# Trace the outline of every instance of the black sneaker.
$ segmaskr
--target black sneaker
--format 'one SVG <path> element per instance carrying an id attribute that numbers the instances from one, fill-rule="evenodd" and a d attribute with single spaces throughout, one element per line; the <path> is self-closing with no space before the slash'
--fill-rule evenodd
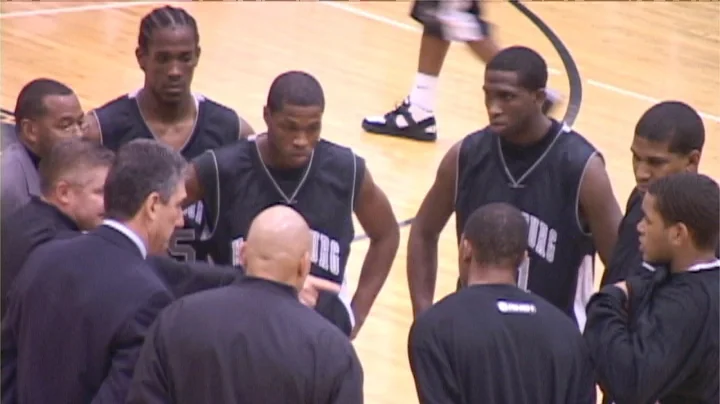
<path id="1" fill-rule="evenodd" d="M 422 141 L 435 141 L 437 137 L 436 121 L 433 115 L 418 122 L 414 120 L 409 110 L 410 105 L 407 99 L 400 105 L 377 120 L 366 117 L 362 122 L 362 128 L 369 133 L 407 138 Z"/>

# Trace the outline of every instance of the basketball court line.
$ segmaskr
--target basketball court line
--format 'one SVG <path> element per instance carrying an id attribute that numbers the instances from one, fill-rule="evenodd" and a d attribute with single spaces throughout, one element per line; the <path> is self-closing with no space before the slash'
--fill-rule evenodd
<path id="1" fill-rule="evenodd" d="M 0 14 L 0 19 L 4 19 L 28 17 L 73 13 L 102 10 L 124 8 L 160 4 L 164 2 L 150 1 L 131 2 L 116 2 L 96 4 L 76 6 L 43 9 L 16 11 Z"/>
<path id="2" fill-rule="evenodd" d="M 139 6 L 162 4 L 172 4 L 178 2 L 169 2 L 148 1 L 144 2 L 116 2 L 78 6 L 64 7 L 49 9 L 16 11 L 0 14 L 0 19 L 6 19 L 60 14 L 75 13 L 100 10 L 124 8 Z M 338 2 L 326 2 L 322 1 L 317 3 L 329 7 L 401 29 L 412 32 L 422 32 L 418 27 L 401 22 Z M 616 86 L 600 81 L 592 79 L 585 79 L 585 83 L 591 86 L 629 97 L 652 103 L 656 103 L 661 101 L 660 99 Z M 717 115 L 705 112 L 699 112 L 700 116 L 708 120 L 720 123 L 720 115 Z M 558 69 L 548 68 L 551 74 L 558 75 L 562 73 Z"/>

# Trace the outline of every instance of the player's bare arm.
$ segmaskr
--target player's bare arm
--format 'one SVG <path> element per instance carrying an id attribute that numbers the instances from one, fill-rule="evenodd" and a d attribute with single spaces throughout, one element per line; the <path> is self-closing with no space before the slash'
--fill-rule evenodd
<path id="1" fill-rule="evenodd" d="M 439 235 L 454 211 L 458 159 L 461 142 L 458 142 L 448 151 L 441 162 L 437 172 L 435 181 L 425 197 L 411 227 L 408 244 L 407 274 L 414 318 L 431 306 L 433 302 L 437 272 L 437 256 Z"/>
<path id="2" fill-rule="evenodd" d="M 370 310 L 388 275 L 399 246 L 399 226 L 388 199 L 385 194 L 374 182 L 370 172 L 366 169 L 356 204 L 355 211 L 357 218 L 370 241 L 370 245 L 363 264 L 357 288 L 351 304 L 355 318 L 355 328 L 352 333 L 352 337 L 356 336 Z"/>
<path id="3" fill-rule="evenodd" d="M 613 191 L 603 160 L 599 155 L 595 155 L 588 161 L 585 174 L 580 185 L 580 207 L 590 229 L 597 250 L 603 264 L 607 266 L 616 243 L 619 225 L 622 218 L 622 213 Z"/>
<path id="4" fill-rule="evenodd" d="M 83 121 L 82 128 L 83 137 L 97 142 L 101 142 L 101 130 L 98 118 L 94 110 L 91 110 L 85 114 Z"/>

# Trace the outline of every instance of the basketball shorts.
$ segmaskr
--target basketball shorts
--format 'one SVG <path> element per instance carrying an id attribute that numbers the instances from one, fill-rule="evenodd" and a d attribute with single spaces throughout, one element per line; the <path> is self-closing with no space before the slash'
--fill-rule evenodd
<path id="1" fill-rule="evenodd" d="M 480 0 L 415 0 L 410 13 L 411 17 L 423 25 L 425 33 L 448 41 L 469 42 L 481 40 L 488 36 L 490 26 L 482 17 Z"/>
<path id="2" fill-rule="evenodd" d="M 337 294 L 320 290 L 316 304 L 315 309 L 317 312 L 340 329 L 344 333 L 350 337 L 353 327 L 348 309 Z"/>

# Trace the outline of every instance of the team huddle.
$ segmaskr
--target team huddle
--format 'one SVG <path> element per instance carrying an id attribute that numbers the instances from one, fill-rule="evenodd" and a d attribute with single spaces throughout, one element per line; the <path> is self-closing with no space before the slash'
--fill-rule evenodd
<path id="1" fill-rule="evenodd" d="M 33 79 L 18 94 L 13 137 L 3 133 L 1 209 L 2 403 L 364 403 L 363 367 L 352 346 L 392 268 L 400 241 L 399 226 L 387 195 L 374 181 L 367 163 L 351 149 L 320 138 L 326 99 L 320 82 L 308 72 L 287 71 L 272 81 L 262 113 L 267 130 L 257 133 L 236 111 L 190 90 L 200 55 L 197 21 L 183 9 L 166 5 L 151 12 L 141 20 L 136 55 L 145 78 L 143 87 L 84 113 L 73 89 L 53 79 Z M 464 137 L 447 151 L 412 224 L 408 242 L 407 273 L 414 319 L 408 338 L 409 361 L 420 403 L 595 404 L 598 384 L 607 404 L 717 403 L 720 344 L 720 189 L 714 180 L 697 172 L 705 139 L 703 121 L 693 108 L 679 101 L 658 102 L 639 118 L 631 146 L 636 184 L 622 216 L 600 150 L 566 124 L 547 116 L 558 99 L 547 94 L 548 67 L 537 51 L 521 46 L 500 49 L 488 39 L 484 21 L 466 36 L 448 34 L 463 12 L 479 13 L 476 7 L 462 12 L 441 7 L 437 19 L 418 18 L 423 7 L 414 7 L 413 16 L 425 25 L 423 41 L 464 40 L 485 60 L 484 89 L 489 125 Z M 435 140 L 433 110 L 416 104 L 433 103 L 429 94 L 413 90 L 405 103 L 379 120 L 366 119 L 362 126 L 372 133 Z M 457 291 L 435 302 L 439 235 L 454 213 L 459 251 Z M 345 279 L 354 232 L 353 214 L 370 241 L 353 295 Z M 593 287 L 595 253 L 606 266 L 599 292 Z"/>

